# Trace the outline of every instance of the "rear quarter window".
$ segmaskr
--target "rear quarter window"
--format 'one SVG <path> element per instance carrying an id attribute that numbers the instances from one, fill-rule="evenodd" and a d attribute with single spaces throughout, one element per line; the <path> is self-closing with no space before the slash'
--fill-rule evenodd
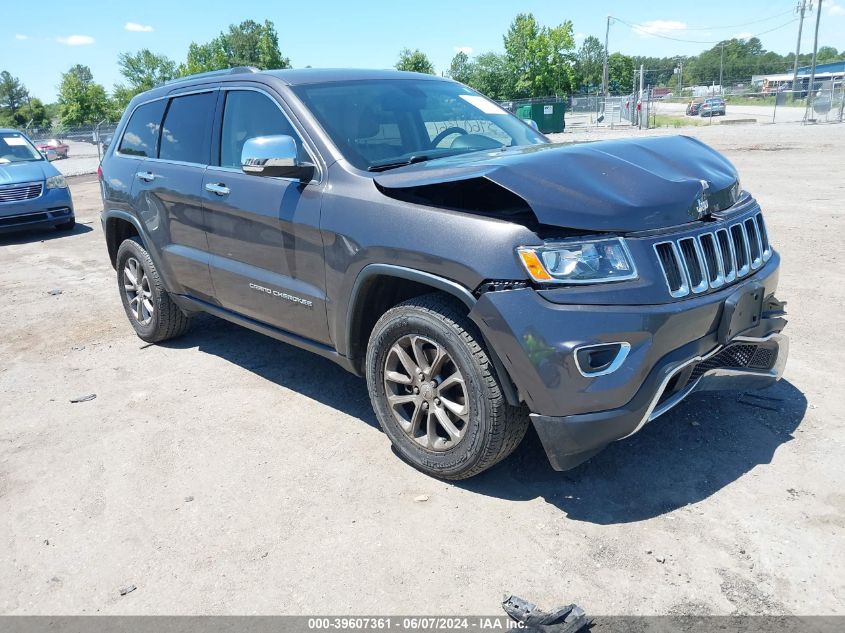
<path id="1" fill-rule="evenodd" d="M 118 151 L 123 154 L 142 157 L 157 157 L 159 132 L 167 100 L 161 99 L 140 106 L 136 108 L 129 121 L 123 134 Z"/>

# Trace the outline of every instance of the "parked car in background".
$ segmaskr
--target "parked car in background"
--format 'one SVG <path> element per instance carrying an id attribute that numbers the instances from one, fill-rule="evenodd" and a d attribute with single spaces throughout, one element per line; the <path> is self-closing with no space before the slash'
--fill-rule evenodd
<path id="1" fill-rule="evenodd" d="M 71 195 L 64 178 L 25 135 L 17 130 L 0 128 L 0 232 L 5 232 L 42 227 L 54 227 L 60 230 L 70 230 L 76 225 Z"/>
<path id="2" fill-rule="evenodd" d="M 429 75 L 391 71 L 308 69 L 260 71 L 238 68 L 178 79 L 133 98 L 100 165 L 103 233 L 125 314 L 138 337 L 154 344 L 186 333 L 191 315 L 204 311 L 314 352 L 365 378 L 376 417 L 399 455 L 420 470 L 448 480 L 473 476 L 510 455 L 532 421 L 554 469 L 574 468 L 612 442 L 629 436 L 697 390 L 764 388 L 780 378 L 788 353 L 783 305 L 775 298 L 780 258 L 770 244 L 759 203 L 740 187 L 737 171 L 725 157 L 694 138 L 675 136 L 557 145 L 495 103 L 457 82 Z M 309 420 L 303 415 L 300 441 L 309 441 Z M 327 453 L 315 441 L 314 454 Z"/>
<path id="3" fill-rule="evenodd" d="M 57 159 L 64 159 L 68 157 L 69 149 L 68 145 L 57 139 L 51 139 L 39 142 L 35 145 L 41 152 L 46 153 L 52 151 Z M 48 155 L 48 160 L 52 160 L 51 159 Z"/>
<path id="4" fill-rule="evenodd" d="M 702 104 L 702 100 L 691 100 L 688 104 L 686 110 L 686 116 L 698 116 L 700 108 Z"/>
<path id="5" fill-rule="evenodd" d="M 724 100 L 720 98 L 707 98 L 701 105 L 699 109 L 699 115 L 702 117 L 708 116 L 709 117 L 721 115 L 723 117 L 726 113 L 726 105 Z"/>

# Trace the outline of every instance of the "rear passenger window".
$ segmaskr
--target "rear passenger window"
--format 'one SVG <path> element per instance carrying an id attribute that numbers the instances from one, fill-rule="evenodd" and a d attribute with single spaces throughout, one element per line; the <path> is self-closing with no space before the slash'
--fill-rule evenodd
<path id="1" fill-rule="evenodd" d="M 121 140 L 119 152 L 123 154 L 144 157 L 157 157 L 157 145 L 162 118 L 167 101 L 162 99 L 139 106 L 132 115 Z"/>
<path id="2" fill-rule="evenodd" d="M 162 132 L 159 158 L 190 163 L 207 164 L 213 115 L 216 99 L 216 92 L 210 92 L 177 97 L 171 100 L 166 114 Z"/>
<path id="3" fill-rule="evenodd" d="M 240 168 L 242 147 L 247 139 L 263 136 L 276 135 L 287 135 L 293 137 L 296 143 L 300 160 L 309 160 L 302 143 L 292 125 L 276 103 L 266 96 L 254 91 L 232 90 L 227 92 L 221 136 L 220 165 L 224 167 Z"/>

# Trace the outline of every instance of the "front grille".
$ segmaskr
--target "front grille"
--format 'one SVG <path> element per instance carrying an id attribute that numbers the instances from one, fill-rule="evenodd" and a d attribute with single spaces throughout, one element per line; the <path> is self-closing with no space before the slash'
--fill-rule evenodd
<path id="1" fill-rule="evenodd" d="M 759 268 L 770 258 L 772 253 L 761 212 L 726 228 L 681 238 L 677 240 L 658 242 L 654 247 L 671 296 L 682 297 L 691 293 L 698 294 L 710 288 L 715 289 L 740 278 Z"/>
<path id="2" fill-rule="evenodd" d="M 0 187 L 0 203 L 18 202 L 36 198 L 42 195 L 42 191 L 43 183 L 38 182 L 34 183 L 17 184 L 12 186 L 6 186 Z"/>

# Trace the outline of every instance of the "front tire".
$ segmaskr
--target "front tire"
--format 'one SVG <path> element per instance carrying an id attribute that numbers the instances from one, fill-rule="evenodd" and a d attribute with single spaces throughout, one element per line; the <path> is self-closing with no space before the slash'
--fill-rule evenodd
<path id="1" fill-rule="evenodd" d="M 519 445 L 527 430 L 528 418 L 524 409 L 509 405 L 506 401 L 499 381 L 476 327 L 464 314 L 456 301 L 434 294 L 408 300 L 386 312 L 376 324 L 370 338 L 366 360 L 366 374 L 371 401 L 380 424 L 401 457 L 419 470 L 438 478 L 456 480 L 474 476 L 505 458 Z"/>
<path id="2" fill-rule="evenodd" d="M 138 238 L 134 237 L 123 241 L 118 249 L 116 261 L 118 288 L 126 314 L 137 335 L 143 340 L 150 343 L 157 343 L 183 335 L 190 327 L 190 319 L 172 300 L 164 287 L 158 272 L 149 255 Z"/>

